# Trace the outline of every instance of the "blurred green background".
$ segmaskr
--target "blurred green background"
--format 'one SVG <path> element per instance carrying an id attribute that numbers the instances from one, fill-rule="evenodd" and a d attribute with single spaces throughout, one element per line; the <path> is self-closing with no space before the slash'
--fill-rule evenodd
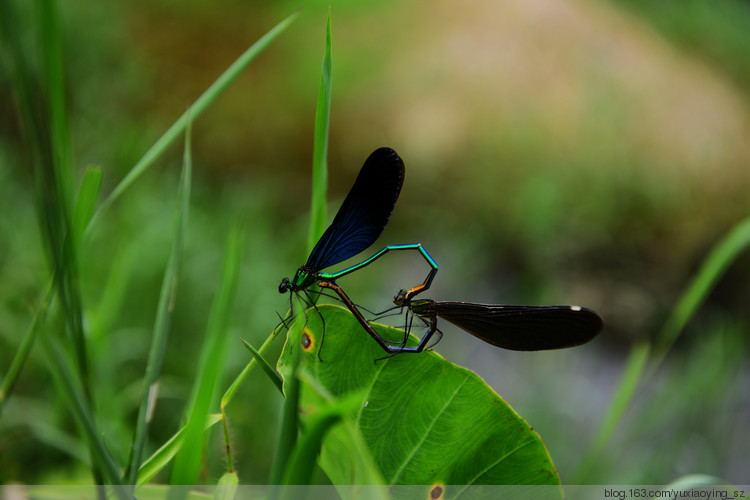
<path id="1" fill-rule="evenodd" d="M 378 146 L 392 146 L 406 162 L 407 179 L 388 228 L 376 245 L 421 242 L 441 266 L 430 297 L 491 303 L 582 304 L 602 313 L 607 330 L 591 344 L 566 351 L 519 353 L 493 349 L 447 325 L 436 352 L 481 374 L 542 436 L 564 482 L 662 484 L 689 473 L 711 474 L 739 484 L 750 484 L 750 394 L 748 354 L 750 256 L 744 253 L 728 270 L 654 376 L 640 390 L 602 455 L 584 477 L 579 475 L 583 452 L 604 416 L 633 342 L 655 336 L 711 247 L 750 211 L 750 2 L 591 0 L 457 3 L 445 1 L 317 2 L 206 1 L 86 2 L 62 2 L 70 128 L 78 171 L 96 164 L 104 170 L 103 196 L 114 188 L 146 150 L 229 64 L 263 33 L 303 4 L 301 15 L 193 126 L 194 176 L 187 241 L 149 452 L 176 432 L 221 268 L 225 234 L 238 219 L 247 227 L 247 246 L 232 325 L 230 361 L 222 390 L 249 359 L 238 337 L 259 345 L 288 307 L 288 298 L 277 293 L 278 283 L 305 261 L 311 172 L 312 139 L 326 16 L 331 5 L 333 36 L 333 93 L 329 150 L 329 220 L 334 214 L 367 155 Z M 82 249 L 82 287 L 93 350 L 101 425 L 115 456 L 126 462 L 162 276 L 168 254 L 182 151 L 177 146 L 106 211 Z M 36 217 L 32 175 L 25 166 L 9 77 L 3 68 L 0 75 L 0 362 L 4 375 L 49 278 Z M 83 457 L 87 453 L 36 349 L 0 417 L 0 482 L 45 483 L 91 481 Z M 245 383 L 229 411 L 238 472 L 243 483 L 266 482 L 281 399 L 260 372 Z M 387 307 L 397 289 L 417 283 L 427 273 L 406 256 L 392 255 L 341 282 L 357 302 L 375 309 Z M 223 470 L 222 437 L 214 431 L 203 478 L 214 482 Z"/>

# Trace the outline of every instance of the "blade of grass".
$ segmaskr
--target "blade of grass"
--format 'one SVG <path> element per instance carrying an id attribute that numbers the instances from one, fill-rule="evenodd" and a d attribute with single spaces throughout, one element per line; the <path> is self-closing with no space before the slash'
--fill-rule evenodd
<path id="1" fill-rule="evenodd" d="M 128 484 L 135 484 L 147 438 L 148 430 L 157 396 L 159 379 L 168 335 L 177 287 L 178 274 L 181 261 L 187 223 L 191 181 L 191 164 L 186 154 L 181 177 L 174 219 L 174 235 L 169 259 L 164 274 L 152 337 L 152 341 L 147 362 L 142 397 L 136 424 L 136 428 L 131 448 L 131 455 L 126 475 Z M 185 147 L 189 152 L 190 133 L 190 121 L 186 130 Z"/>
<path id="2" fill-rule="evenodd" d="M 81 243 L 85 229 L 94 213 L 97 198 L 100 190 L 102 179 L 102 170 L 98 167 L 88 167 L 80 186 L 76 202 L 73 220 L 73 231 L 76 249 L 80 248 Z"/>
<path id="3" fill-rule="evenodd" d="M 322 72 L 316 109 L 313 154 L 313 168 L 310 227 L 308 237 L 308 254 L 312 251 L 317 241 L 325 230 L 326 212 L 327 166 L 327 158 L 331 100 L 332 67 L 331 56 L 331 16 L 329 11 L 326 28 L 324 57 L 322 67 Z"/>
<path id="4" fill-rule="evenodd" d="M 731 264 L 736 260 L 738 256 L 750 247 L 750 217 L 747 217 L 732 228 L 728 234 L 713 247 L 688 287 L 681 297 L 664 326 L 656 337 L 654 359 L 650 370 L 651 374 L 665 356 L 688 322 L 700 307 L 717 282 Z"/>
<path id="5" fill-rule="evenodd" d="M 238 487 L 239 482 L 237 474 L 227 472 L 219 479 L 214 497 L 214 500 L 232 500 L 234 497 Z"/>
<path id="6" fill-rule="evenodd" d="M 331 394 L 326 394 L 329 406 L 321 410 L 319 415 L 307 426 L 299 441 L 298 441 L 286 466 L 282 482 L 285 485 L 307 485 L 311 483 L 321 445 L 327 431 L 345 416 L 355 414 L 363 399 L 363 394 L 353 393 L 342 399 L 336 399 Z M 298 370 L 298 378 L 313 390 L 317 391 L 321 389 L 326 392 L 318 383 L 314 376 L 310 375 L 307 370 Z"/>
<path id="7" fill-rule="evenodd" d="M 226 413 L 226 406 L 230 403 L 240 386 L 247 377 L 252 369 L 258 363 L 254 357 L 243 369 L 222 396 L 220 407 L 225 444 L 227 469 L 228 473 L 234 472 L 234 468 L 231 443 L 228 420 Z M 284 324 L 280 323 L 271 333 L 257 352 L 261 355 L 265 352 L 272 342 L 278 335 Z"/>
<path id="8" fill-rule="evenodd" d="M 19 113 L 28 157 L 33 167 L 36 190 L 37 211 L 46 252 L 63 309 L 66 313 L 79 369 L 86 388 L 88 367 L 80 310 L 80 297 L 78 293 L 75 257 L 70 241 L 69 194 L 68 184 L 70 165 L 67 150 L 67 129 L 65 125 L 64 90 L 62 83 L 62 47 L 59 21 L 56 6 L 51 0 L 42 0 L 34 11 L 35 17 L 34 21 L 39 27 L 42 67 L 41 76 L 36 77 L 29 64 L 29 58 L 18 30 L 18 26 L 24 25 L 11 2 L 7 3 L 0 18 L 0 33 L 7 57 L 19 108 Z"/>
<path id="9" fill-rule="evenodd" d="M 171 478 L 171 484 L 194 484 L 200 470 L 203 445 L 204 423 L 211 407 L 214 403 L 220 377 L 225 364 L 227 332 L 230 314 L 233 307 L 243 249 L 244 234 L 237 227 L 230 232 L 226 248 L 225 261 L 220 286 L 211 311 L 205 340 L 198 366 L 191 402 L 188 408 L 188 422 L 185 433 L 185 440 L 182 447 L 176 456 Z M 170 489 L 170 497 L 183 490 Z"/>
<path id="10" fill-rule="evenodd" d="M 294 350 L 295 361 L 292 376 L 288 377 L 284 386 L 285 397 L 283 407 L 283 415 L 268 484 L 273 486 L 269 493 L 269 498 L 275 498 L 280 491 L 272 485 L 281 485 L 283 474 L 297 440 L 298 432 L 298 412 L 300 385 L 299 379 L 296 375 L 299 368 L 300 356 L 300 348 Z M 301 315 L 289 331 L 288 339 L 299 339 L 306 319 Z"/>
<path id="11" fill-rule="evenodd" d="M 257 363 L 256 359 L 254 358 L 247 364 L 225 392 L 221 400 L 222 413 L 226 407 L 232 400 L 239 387 L 247 377 L 252 369 Z M 282 328 L 284 328 L 284 324 L 280 323 L 270 334 L 258 350 L 259 354 L 263 355 L 273 341 L 278 335 Z"/>
<path id="12" fill-rule="evenodd" d="M 252 345 L 243 339 L 241 339 L 242 343 L 260 365 L 263 370 L 279 391 L 283 394 L 283 379 L 279 374 Z"/>
<path id="13" fill-rule="evenodd" d="M 750 245 L 750 216 L 733 227 L 727 235 L 714 246 L 676 305 L 668 319 L 656 338 L 654 350 L 648 342 L 637 343 L 631 350 L 624 372 L 609 408 L 592 443 L 577 473 L 578 483 L 583 484 L 588 471 L 604 448 L 630 404 L 642 379 L 650 377 L 658 367 L 688 322 L 692 318 L 724 272 Z M 652 352 L 651 362 L 647 363 Z"/>
<path id="14" fill-rule="evenodd" d="M 36 189 L 37 211 L 46 252 L 52 272 L 54 286 L 64 314 L 75 358 L 67 368 L 73 367 L 77 372 L 85 403 L 71 409 L 79 411 L 79 421 L 94 424 L 92 411 L 88 356 L 83 324 L 83 312 L 78 275 L 78 258 L 73 240 L 73 229 L 71 215 L 72 183 L 72 168 L 68 135 L 63 63 L 63 40 L 58 4 L 53 0 L 39 0 L 32 11 L 40 44 L 25 51 L 16 27 L 23 25 L 10 2 L 5 3 L 0 22 L 0 35 L 8 51 L 15 91 L 17 95 L 26 148 L 33 167 Z M 101 453 L 103 446 L 98 432 L 91 432 L 86 435 L 90 449 L 95 483 L 102 483 L 110 466 L 111 456 Z M 39 74 L 35 76 L 28 62 L 38 49 L 41 65 Z M 70 384 L 61 384 L 63 391 L 72 389 Z M 75 394 L 66 394 L 69 401 L 76 401 Z M 60 356 L 59 361 L 71 362 L 66 356 Z M 80 425 L 84 431 L 91 430 L 85 425 Z"/>
<path id="15" fill-rule="evenodd" d="M 193 120 L 197 119 L 230 85 L 254 59 L 268 47 L 296 18 L 300 13 L 297 11 L 280 22 L 259 39 L 232 63 L 191 106 L 190 111 Z M 156 162 L 160 155 L 184 133 L 188 118 L 185 112 L 153 145 L 115 188 L 104 201 L 90 222 L 89 227 L 93 227 L 100 214 L 120 196 L 134 181 Z"/>
<path id="16" fill-rule="evenodd" d="M 31 323 L 16 354 L 13 359 L 10 367 L 0 386 L 0 415 L 3 408 L 14 388 L 23 367 L 31 351 L 31 349 L 45 321 L 48 308 L 54 294 L 54 290 L 53 283 L 50 284 L 41 303 L 36 310 Z"/>
<path id="17" fill-rule="evenodd" d="M 581 462 L 576 473 L 577 481 L 572 484 L 585 484 L 585 480 L 591 469 L 595 464 L 628 408 L 639 384 L 644 368 L 648 361 L 651 350 L 651 344 L 647 340 L 634 345 L 628 357 L 623 373 L 608 409 L 607 413 L 603 419 L 588 451 Z"/>
<path id="18" fill-rule="evenodd" d="M 80 382 L 76 377 L 75 371 L 69 369 L 71 363 L 66 357 L 63 349 L 60 345 L 52 336 L 44 334 L 41 337 L 41 343 L 46 356 L 49 361 L 48 365 L 54 380 L 60 389 L 59 393 L 64 396 L 73 415 L 88 441 L 92 455 L 92 463 L 102 468 L 98 471 L 106 484 L 116 485 L 121 483 L 119 468 L 106 448 L 100 438 L 100 433 L 97 428 Z"/>
<path id="19" fill-rule="evenodd" d="M 319 454 L 322 441 L 327 431 L 334 425 L 341 420 L 342 416 L 349 412 L 337 407 L 326 410 L 312 422 L 295 446 L 285 470 L 282 481 L 283 485 L 307 485 L 311 484 L 318 454 Z M 287 498 L 286 490 L 282 490 L 281 498 Z M 295 494 L 299 494 L 299 490 L 295 488 Z"/>
<path id="20" fill-rule="evenodd" d="M 65 313 L 84 390 L 89 400 L 92 392 L 89 383 L 89 365 L 85 335 L 84 336 L 82 302 L 78 277 L 78 258 L 73 240 L 73 226 L 71 214 L 72 184 L 72 168 L 68 133 L 63 64 L 63 41 L 59 9 L 55 0 L 39 0 L 43 53 L 43 84 L 48 108 L 45 113 L 49 130 L 48 140 L 50 141 L 51 161 L 42 162 L 50 167 L 44 174 L 50 177 L 45 184 L 48 188 L 44 195 L 52 197 L 53 205 L 45 206 L 56 213 L 47 215 L 48 219 L 58 219 L 53 224 L 58 228 L 51 246 L 56 258 L 59 281 L 58 295 Z"/>
<path id="21" fill-rule="evenodd" d="M 186 427 L 184 426 L 158 449 L 153 455 L 143 462 L 138 474 L 137 485 L 142 485 L 147 483 L 168 465 L 177 453 L 182 445 L 184 434 Z M 214 425 L 221 420 L 220 414 L 210 414 L 205 424 L 204 430 L 208 430 Z"/>

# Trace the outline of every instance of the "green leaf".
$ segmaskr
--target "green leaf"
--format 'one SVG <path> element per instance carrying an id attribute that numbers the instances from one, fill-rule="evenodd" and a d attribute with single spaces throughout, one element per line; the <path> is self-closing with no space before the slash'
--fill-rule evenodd
<path id="1" fill-rule="evenodd" d="M 214 497 L 214 500 L 232 500 L 234 497 L 238 487 L 239 481 L 237 474 L 233 472 L 227 472 L 221 476 L 218 482 Z"/>
<path id="2" fill-rule="evenodd" d="M 319 91 L 316 110 L 313 153 L 313 170 L 310 229 L 308 236 L 308 254 L 312 251 L 316 243 L 325 230 L 326 209 L 327 173 L 327 156 L 330 119 L 332 73 L 331 50 L 331 17 L 329 12 L 326 29 L 325 47 Z"/>
<path id="3" fill-rule="evenodd" d="M 284 400 L 282 422 L 280 428 L 269 478 L 269 485 L 280 485 L 284 471 L 297 441 L 298 433 L 298 416 L 300 381 L 296 375 L 297 368 L 300 357 L 299 349 L 290 352 L 287 358 L 288 375 L 284 381 Z M 298 335 L 303 326 L 304 318 L 299 316 L 289 331 L 289 335 Z M 277 498 L 278 490 L 273 488 L 269 496 L 271 498 Z"/>
<path id="4" fill-rule="evenodd" d="M 226 456 L 227 472 L 230 473 L 234 471 L 231 441 L 229 431 L 229 424 L 226 415 L 226 408 L 233 398 L 240 386 L 246 379 L 253 367 L 258 363 L 257 358 L 253 357 L 250 361 L 243 369 L 224 393 L 221 399 L 220 408 L 222 419 L 222 424 L 225 444 Z M 261 356 L 265 352 L 281 330 L 284 325 L 280 323 L 264 342 L 257 352 Z"/>
<path id="5" fill-rule="evenodd" d="M 177 282 L 187 224 L 191 181 L 192 166 L 189 155 L 186 154 L 178 191 L 177 207 L 175 211 L 172 246 L 162 282 L 147 364 L 136 427 L 132 445 L 127 478 L 127 484 L 135 484 L 145 446 L 153 408 L 157 399 L 160 373 L 165 351 L 177 287 Z M 186 151 L 189 151 L 189 129 L 186 134 Z"/>
<path id="6" fill-rule="evenodd" d="M 252 61 L 270 45 L 298 16 L 300 12 L 295 12 L 280 22 L 260 38 L 232 63 L 191 106 L 190 111 L 192 120 L 196 120 L 229 86 L 247 67 Z M 92 226 L 99 215 L 127 189 L 138 177 L 151 167 L 166 149 L 171 145 L 184 133 L 188 120 L 188 113 L 186 112 L 163 134 L 135 165 L 104 201 L 92 219 L 90 226 Z"/>
<path id="7" fill-rule="evenodd" d="M 283 380 L 278 373 L 252 345 L 243 339 L 241 339 L 242 343 L 250 352 L 255 359 L 280 392 L 283 394 Z"/>
<path id="8" fill-rule="evenodd" d="M 221 403 L 222 412 L 231 401 L 242 383 L 244 382 L 252 369 L 257 363 L 256 358 L 253 358 L 242 370 L 222 396 Z M 262 356 L 279 333 L 284 327 L 284 323 L 280 323 L 266 339 L 258 351 L 258 353 Z"/>
<path id="9" fill-rule="evenodd" d="M 30 354 L 32 348 L 39 333 L 43 329 L 45 322 L 48 308 L 54 295 L 55 288 L 50 284 L 43 300 L 34 313 L 31 324 L 28 329 L 19 348 L 14 357 L 9 369 L 0 386 L 0 414 L 13 390 L 23 367 Z"/>
<path id="10" fill-rule="evenodd" d="M 584 483 L 590 470 L 604 449 L 630 404 L 639 384 L 655 372 L 686 325 L 694 315 L 719 279 L 729 267 L 750 245 L 750 216 L 737 223 L 729 233 L 713 247 L 686 289 L 658 335 L 654 347 L 647 341 L 641 341 L 633 346 L 629 355 L 625 370 L 619 382 L 605 417 L 601 421 L 599 429 L 576 474 L 576 482 Z"/>
<path id="11" fill-rule="evenodd" d="M 86 171 L 77 195 L 74 214 L 73 227 L 75 238 L 75 244 L 77 248 L 79 247 L 86 228 L 94 212 L 102 180 L 102 171 L 100 167 L 89 167 Z"/>
<path id="12" fill-rule="evenodd" d="M 53 380 L 58 387 L 58 391 L 67 401 L 67 405 L 88 441 L 92 463 L 100 464 L 102 476 L 107 484 L 121 484 L 119 473 L 119 469 L 100 436 L 100 432 L 76 371 L 72 369 L 72 365 L 63 348 L 56 338 L 48 332 L 42 332 L 41 339 L 41 344 L 46 355 Z"/>
<path id="13" fill-rule="evenodd" d="M 398 355 L 385 359 L 383 350 L 369 337 L 349 311 L 339 306 L 324 305 L 317 307 L 325 320 L 325 338 L 318 358 L 322 328 L 320 316 L 313 310 L 308 311 L 308 323 L 303 333 L 310 336 L 309 348 L 303 348 L 299 336 L 289 336 L 278 364 L 278 371 L 288 380 L 291 356 L 300 351 L 307 370 L 321 386 L 339 399 L 360 390 L 366 392 L 354 421 L 386 484 L 446 485 L 445 498 L 455 497 L 463 491 L 462 485 L 519 484 L 559 485 L 559 478 L 545 447 L 540 438 L 526 422 L 474 373 L 449 362 L 434 352 Z M 334 484 L 352 484 L 360 474 L 351 458 L 356 452 L 356 443 L 347 440 L 336 427 L 326 437 L 319 463 Z M 300 403 L 301 422 L 306 425 L 322 403 L 316 392 L 303 387 Z M 374 324 L 375 329 L 385 338 L 404 338 L 401 330 Z"/>
<path id="14" fill-rule="evenodd" d="M 344 416 L 354 413 L 358 407 L 362 395 L 352 392 L 346 399 L 338 400 L 327 398 L 331 403 L 316 413 L 300 439 L 297 443 L 286 466 L 282 483 L 286 485 L 305 485 L 311 483 L 317 457 L 324 437 L 330 428 L 341 420 Z M 309 373 L 305 370 L 298 374 L 301 381 L 310 379 Z M 318 384 L 313 378 L 310 382 L 314 386 Z"/>
<path id="15" fill-rule="evenodd" d="M 217 396 L 218 382 L 225 364 L 227 332 L 230 314 L 233 306 L 243 247 L 244 235 L 239 229 L 235 228 L 229 234 L 222 277 L 216 297 L 212 305 L 206 336 L 197 368 L 193 391 L 187 413 L 188 420 L 183 447 L 177 455 L 171 477 L 171 484 L 193 484 L 197 478 L 200 471 L 203 446 L 204 422 Z"/>
<path id="16" fill-rule="evenodd" d="M 700 268 L 680 298 L 672 313 L 657 337 L 656 347 L 654 355 L 655 365 L 652 370 L 656 368 L 678 337 L 685 326 L 697 311 L 723 274 L 738 257 L 750 247 L 750 217 L 747 217 L 734 226 L 726 236 L 716 243 L 702 263 Z"/>
<path id="17" fill-rule="evenodd" d="M 144 485 L 154 477 L 170 463 L 182 445 L 184 437 L 185 427 L 183 427 L 176 433 L 144 462 L 139 471 L 136 485 Z M 213 414 L 208 417 L 205 426 L 206 431 L 221 420 L 221 415 L 217 414 Z"/>

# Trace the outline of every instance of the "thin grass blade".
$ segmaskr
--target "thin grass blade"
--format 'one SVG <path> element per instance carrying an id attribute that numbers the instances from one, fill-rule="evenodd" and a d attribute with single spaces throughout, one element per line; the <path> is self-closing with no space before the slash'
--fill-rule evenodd
<path id="1" fill-rule="evenodd" d="M 578 483 L 584 483 L 590 468 L 604 448 L 631 402 L 642 379 L 653 374 L 685 327 L 723 274 L 736 258 L 750 246 L 750 216 L 740 222 L 721 240 L 714 246 L 676 305 L 664 326 L 657 336 L 655 347 L 646 342 L 638 343 L 632 348 L 623 374 L 606 415 L 577 473 Z M 648 365 L 648 373 L 644 376 Z"/>
<path id="2" fill-rule="evenodd" d="M 680 298 L 677 305 L 656 338 L 654 357 L 651 370 L 655 369 L 667 353 L 686 325 L 700 307 L 717 282 L 737 257 L 750 247 L 750 216 L 736 225 L 732 229 L 719 243 L 714 246 L 709 254 L 704 260 L 699 270 L 684 293 Z"/>
<path id="3" fill-rule="evenodd" d="M 327 168 L 327 158 L 330 117 L 332 72 L 331 49 L 331 16 L 329 11 L 326 28 L 325 47 L 319 91 L 316 110 L 313 155 L 313 170 L 310 227 L 308 237 L 308 244 L 307 255 L 312 251 L 317 241 L 324 232 L 326 227 Z"/>
<path id="4" fill-rule="evenodd" d="M 246 365 L 222 396 L 221 401 L 220 408 L 222 420 L 222 425 L 225 443 L 227 470 L 228 474 L 234 472 L 231 438 L 229 432 L 229 423 L 226 414 L 226 406 L 230 403 L 240 386 L 247 377 L 252 369 L 257 363 L 256 358 L 252 358 L 250 362 Z M 262 355 L 270 345 L 284 326 L 281 322 L 263 343 L 261 347 L 257 352 Z"/>
<path id="5" fill-rule="evenodd" d="M 252 345 L 243 339 L 241 339 L 242 343 L 260 365 L 263 370 L 279 391 L 283 394 L 283 380 L 279 373 L 274 369 Z"/>
<path id="6" fill-rule="evenodd" d="M 237 391 L 249 374 L 252 369 L 257 363 L 256 359 L 252 358 L 223 394 L 221 401 L 221 408 L 223 412 L 228 404 L 230 403 Z M 271 333 L 257 351 L 261 355 L 263 355 L 273 341 L 284 327 L 284 323 L 280 323 Z"/>
<path id="7" fill-rule="evenodd" d="M 329 429 L 347 415 L 354 415 L 361 404 L 362 398 L 360 394 L 351 395 L 339 400 L 333 399 L 330 406 L 320 412 L 308 426 L 297 443 L 286 467 L 282 481 L 284 485 L 304 485 L 311 484 L 313 475 L 323 439 Z M 317 384 L 313 376 L 301 376 L 302 380 L 310 379 Z"/>
<path id="8" fill-rule="evenodd" d="M 225 365 L 227 333 L 230 315 L 233 307 L 243 250 L 244 235 L 236 226 L 229 234 L 226 250 L 224 267 L 220 286 L 211 310 L 208 328 L 197 371 L 191 402 L 188 408 L 188 419 L 183 446 L 176 457 L 171 479 L 171 484 L 194 484 L 200 470 L 203 445 L 204 423 L 210 409 L 215 402 L 219 380 Z"/>
<path id="9" fill-rule="evenodd" d="M 88 401 L 74 370 L 70 369 L 70 362 L 67 358 L 62 347 L 51 335 L 41 335 L 41 342 L 46 356 L 49 361 L 49 366 L 53 379 L 58 386 L 79 426 L 86 437 L 92 454 L 92 462 L 95 467 L 99 466 L 98 472 L 106 483 L 116 485 L 121 483 L 119 468 L 102 441 L 100 432 L 97 428 Z"/>
<path id="10" fill-rule="evenodd" d="M 173 311 L 173 306 L 177 289 L 177 279 L 181 261 L 188 216 L 192 169 L 189 155 L 187 155 L 184 162 L 179 188 L 177 206 L 175 211 L 172 247 L 163 278 L 152 337 L 152 341 L 147 362 L 142 395 L 133 442 L 131 446 L 131 455 L 127 475 L 127 484 L 135 484 L 147 440 L 148 430 L 157 396 L 159 379 Z M 186 149 L 189 150 L 190 126 L 188 121 L 188 128 L 186 132 Z"/>
<path id="11" fill-rule="evenodd" d="M 73 231 L 76 248 L 80 248 L 81 243 L 85 229 L 91 219 L 95 210 L 97 198 L 100 190 L 102 179 L 102 169 L 99 167 L 88 167 L 85 173 L 79 189 L 74 212 L 73 223 Z"/>
<path id="12" fill-rule="evenodd" d="M 71 213 L 72 180 L 64 79 L 63 38 L 58 4 L 53 0 L 41 0 L 33 11 L 34 25 L 39 27 L 33 35 L 39 37 L 37 45 L 32 45 L 27 51 L 17 27 L 25 25 L 11 3 L 3 3 L 3 14 L 0 18 L 0 37 L 7 54 L 17 99 L 28 157 L 33 167 L 36 190 L 37 212 L 46 253 L 51 269 L 55 291 L 65 317 L 71 345 L 75 356 L 74 361 L 63 355 L 54 358 L 64 364 L 58 370 L 75 371 L 80 385 L 61 383 L 63 393 L 80 387 L 84 401 L 79 405 L 76 393 L 63 394 L 78 418 L 90 449 L 95 483 L 103 483 L 111 466 L 111 456 L 104 452 L 100 434 L 84 423 L 95 425 L 92 411 L 87 348 L 84 332 L 83 310 L 78 277 L 78 258 L 74 244 Z M 28 353 L 34 339 L 33 334 L 23 343 L 19 364 Z M 40 71 L 36 74 L 28 64 L 38 52 L 41 63 Z M 68 373 L 71 379 L 77 378 Z"/>
<path id="13" fill-rule="evenodd" d="M 284 471 L 297 441 L 298 433 L 298 411 L 300 388 L 300 381 L 296 374 L 299 367 L 300 354 L 301 348 L 299 343 L 306 318 L 300 316 L 290 329 L 288 335 L 288 342 L 296 342 L 297 349 L 293 349 L 293 366 L 291 376 L 287 377 L 284 386 L 285 401 L 284 399 L 282 422 L 280 429 L 269 479 L 269 485 L 280 485 L 282 480 Z M 269 495 L 270 498 L 275 498 L 280 491 L 276 488 L 272 488 Z"/>
<path id="14" fill-rule="evenodd" d="M 51 301 L 54 295 L 54 288 L 52 283 L 50 283 L 44 298 L 34 313 L 31 324 L 23 339 L 21 344 L 12 361 L 9 369 L 0 386 L 0 414 L 9 397 L 12 393 L 19 376 L 35 342 L 35 341 L 45 322 L 48 308 Z"/>
<path id="15" fill-rule="evenodd" d="M 263 52 L 297 17 L 300 12 L 296 12 L 283 20 L 265 34 L 249 48 L 221 75 L 212 84 L 193 104 L 189 109 L 193 120 L 197 119 L 229 86 L 259 54 Z M 94 215 L 88 227 L 92 227 L 101 213 L 110 205 L 141 175 L 154 164 L 164 151 L 178 139 L 185 131 L 189 116 L 185 113 L 159 138 L 108 196 Z"/>
<path id="16" fill-rule="evenodd" d="M 140 486 L 149 482 L 171 462 L 181 447 L 184 439 L 185 426 L 184 426 L 166 442 L 143 463 L 139 471 L 136 484 Z M 220 414 L 211 414 L 206 421 L 204 430 L 208 430 L 222 419 Z"/>
<path id="17" fill-rule="evenodd" d="M 574 484 L 585 484 L 586 478 L 614 432 L 618 424 L 629 407 L 641 379 L 642 374 L 647 363 L 651 352 L 651 343 L 643 341 L 633 345 L 614 396 L 595 436 L 590 447 L 579 466 L 576 474 L 577 480 Z"/>
<path id="18" fill-rule="evenodd" d="M 217 488 L 214 497 L 215 500 L 233 500 L 239 484 L 239 480 L 237 474 L 232 472 L 229 472 L 222 475 L 217 484 Z"/>

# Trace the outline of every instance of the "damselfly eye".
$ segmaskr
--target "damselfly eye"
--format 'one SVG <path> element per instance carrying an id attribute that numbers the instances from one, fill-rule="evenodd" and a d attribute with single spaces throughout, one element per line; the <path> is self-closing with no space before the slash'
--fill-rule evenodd
<path id="1" fill-rule="evenodd" d="M 279 293 L 285 293 L 289 290 L 290 286 L 290 282 L 288 278 L 283 278 L 279 286 Z"/>
<path id="2" fill-rule="evenodd" d="M 403 305 L 406 298 L 406 290 L 403 289 L 399 291 L 397 295 L 395 295 L 393 301 L 395 305 L 399 306 Z"/>

